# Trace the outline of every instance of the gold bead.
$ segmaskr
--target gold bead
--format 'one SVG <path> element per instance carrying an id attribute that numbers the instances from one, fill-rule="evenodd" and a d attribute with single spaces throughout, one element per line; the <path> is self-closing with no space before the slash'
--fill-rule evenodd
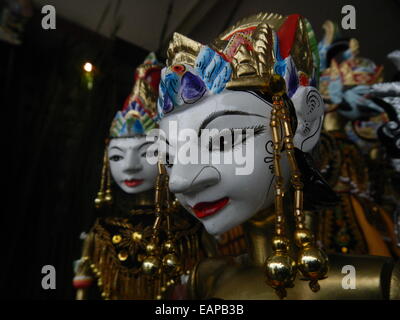
<path id="1" fill-rule="evenodd" d="M 156 298 L 156 300 L 161 300 L 162 298 L 162 296 L 161 295 L 157 295 Z"/>
<path id="2" fill-rule="evenodd" d="M 278 251 L 287 252 L 289 249 L 289 242 L 287 238 L 282 236 L 274 236 L 272 240 L 272 247 L 273 251 Z"/>
<path id="3" fill-rule="evenodd" d="M 134 232 L 133 231 L 132 236 L 133 241 L 138 242 L 140 242 L 142 238 L 142 234 L 139 232 Z"/>
<path id="4" fill-rule="evenodd" d="M 126 261 L 128 257 L 128 253 L 125 251 L 121 251 L 118 255 L 119 260 L 122 261 Z"/>
<path id="5" fill-rule="evenodd" d="M 112 240 L 113 244 L 117 244 L 121 242 L 122 238 L 121 235 L 114 235 L 112 238 Z"/>
<path id="6" fill-rule="evenodd" d="M 292 287 L 295 279 L 296 273 L 296 264 L 294 260 L 287 254 L 278 252 L 267 258 L 265 265 L 265 271 L 267 279 L 267 283 L 275 289 L 282 289 Z"/>
<path id="7" fill-rule="evenodd" d="M 98 210 L 101 207 L 104 201 L 104 196 L 103 192 L 99 191 L 101 192 L 98 192 L 97 196 L 94 201 L 95 206 Z"/>
<path id="8" fill-rule="evenodd" d="M 174 275 L 178 273 L 181 269 L 180 261 L 179 260 L 175 254 L 171 253 L 165 255 L 162 262 L 163 262 L 163 266 L 167 274 L 172 274 Z"/>
<path id="9" fill-rule="evenodd" d="M 160 265 L 160 261 L 154 256 L 149 256 L 145 258 L 142 264 L 142 271 L 146 274 L 150 275 L 154 275 L 158 272 Z"/>
<path id="10" fill-rule="evenodd" d="M 285 93 L 286 89 L 286 85 L 285 81 L 281 76 L 277 74 L 273 74 L 271 78 L 270 79 L 269 85 L 271 93 L 274 94 L 273 100 L 275 101 L 279 101 L 281 100 L 280 97 L 279 98 L 275 98 L 277 94 L 279 96 L 281 95 Z"/>
<path id="11" fill-rule="evenodd" d="M 172 240 L 168 240 L 163 243 L 163 251 L 167 253 L 171 253 L 176 251 L 176 248 L 173 241 Z"/>
<path id="12" fill-rule="evenodd" d="M 110 204 L 111 204 L 113 199 L 111 194 L 111 190 L 106 190 L 106 193 L 104 198 L 104 202 L 109 205 Z"/>
<path id="13" fill-rule="evenodd" d="M 297 246 L 301 248 L 304 247 L 311 245 L 313 242 L 313 236 L 311 232 L 309 230 L 305 229 L 297 229 L 294 234 L 294 239 Z"/>
<path id="14" fill-rule="evenodd" d="M 323 279 L 327 273 L 329 268 L 328 263 L 328 258 L 325 253 L 321 250 L 313 246 L 309 246 L 302 249 L 299 254 L 298 259 L 297 265 L 303 276 L 311 280 Z"/>
<path id="15" fill-rule="evenodd" d="M 151 242 L 152 243 L 147 244 L 146 247 L 146 251 L 149 255 L 153 254 L 156 250 L 156 248 L 155 244 Z"/>
<path id="16" fill-rule="evenodd" d="M 160 289 L 161 292 L 165 292 L 166 291 L 166 287 L 162 286 Z"/>

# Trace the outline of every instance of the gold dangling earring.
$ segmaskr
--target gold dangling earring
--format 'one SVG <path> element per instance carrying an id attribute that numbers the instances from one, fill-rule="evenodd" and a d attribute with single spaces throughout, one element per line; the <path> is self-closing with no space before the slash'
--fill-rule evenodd
<path id="1" fill-rule="evenodd" d="M 107 145 L 103 156 L 103 160 L 102 171 L 101 175 L 100 188 L 94 201 L 95 207 L 97 209 L 101 208 L 103 205 L 105 201 L 105 194 L 104 189 L 107 171 L 107 164 L 108 160 L 107 158 L 107 154 L 106 149 L 107 151 Z"/>
<path id="2" fill-rule="evenodd" d="M 154 277 L 154 283 L 158 282 L 158 288 L 156 288 L 155 298 L 158 300 L 162 299 L 162 294 L 166 291 L 166 287 L 175 284 L 175 279 L 181 274 L 181 264 L 177 254 L 177 249 L 171 229 L 171 213 L 173 209 L 169 194 L 168 183 L 168 176 L 164 165 L 159 162 L 158 167 L 159 173 L 157 177 L 155 195 L 155 212 L 156 218 L 153 227 L 153 234 L 149 243 L 146 247 L 146 251 L 147 255 L 142 264 L 142 271 L 146 274 Z M 159 244 L 162 219 L 165 218 L 166 228 L 166 240 L 161 245 Z"/>
<path id="3" fill-rule="evenodd" d="M 305 227 L 305 214 L 303 211 L 303 184 L 301 180 L 301 173 L 298 167 L 294 152 L 293 133 L 291 126 L 289 106 L 289 101 L 284 102 L 282 96 L 278 97 L 281 107 L 281 116 L 284 132 L 284 144 L 291 170 L 291 182 L 294 189 L 294 212 L 296 229 L 294 233 L 295 244 L 300 248 L 297 260 L 297 267 L 305 279 L 310 281 L 309 286 L 313 292 L 317 292 L 320 288 L 318 281 L 325 278 L 328 271 L 328 259 L 325 253 L 314 245 L 314 237 L 310 230 Z"/>
<path id="4" fill-rule="evenodd" d="M 279 116 L 282 107 L 279 101 L 279 97 L 274 96 L 273 103 L 273 108 L 271 115 L 270 126 L 272 130 L 273 148 L 275 183 L 275 211 L 276 217 L 275 234 L 272 240 L 272 255 L 267 258 L 265 265 L 265 270 L 268 284 L 273 288 L 280 299 L 284 299 L 287 295 L 286 288 L 293 287 L 296 274 L 296 264 L 294 260 L 289 254 L 289 241 L 285 233 L 285 221 L 283 205 L 284 188 L 280 162 L 280 156 L 282 144 L 280 135 L 281 127 Z"/>
<path id="5" fill-rule="evenodd" d="M 285 86 L 285 82 L 281 76 L 274 74 L 270 80 L 269 88 L 273 98 L 273 107 L 270 124 L 272 131 L 274 149 L 275 187 L 276 191 L 275 200 L 276 221 L 275 234 L 272 243 L 273 254 L 266 261 L 266 267 L 267 283 L 271 285 L 282 300 L 286 295 L 286 288 L 293 287 L 296 274 L 298 268 L 306 281 L 310 281 L 309 286 L 313 292 L 317 292 L 320 288 L 318 281 L 325 278 L 328 271 L 328 259 L 324 252 L 314 245 L 314 238 L 312 234 L 305 226 L 305 215 L 303 211 L 303 185 L 301 181 L 301 174 L 294 153 L 293 135 L 289 105 L 290 101 L 285 95 L 285 103 L 283 97 L 286 91 Z M 296 263 L 288 254 L 289 242 L 284 232 L 283 193 L 283 179 L 281 174 L 280 157 L 282 142 L 288 157 L 291 173 L 291 182 L 294 189 L 294 212 L 296 229 L 294 235 L 295 243 L 300 249 Z M 282 128 L 285 135 L 281 141 L 280 134 Z"/>
<path id="6" fill-rule="evenodd" d="M 104 201 L 105 204 L 110 205 L 112 204 L 113 200 L 111 188 L 111 174 L 109 161 L 108 156 L 108 152 L 107 147 L 105 151 L 107 161 L 106 162 L 106 170 L 107 178 L 105 194 Z"/>

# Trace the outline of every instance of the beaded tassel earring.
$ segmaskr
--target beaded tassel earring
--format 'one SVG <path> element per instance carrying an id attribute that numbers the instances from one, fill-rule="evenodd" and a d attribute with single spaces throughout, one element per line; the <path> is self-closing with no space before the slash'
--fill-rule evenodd
<path id="1" fill-rule="evenodd" d="M 146 247 L 146 251 L 147 255 L 142 264 L 142 269 L 145 274 L 152 276 L 154 280 L 158 283 L 155 294 L 156 299 L 162 299 L 164 293 L 168 287 L 174 284 L 181 271 L 181 262 L 177 255 L 178 251 L 171 229 L 171 215 L 173 207 L 169 195 L 168 183 L 169 179 L 164 165 L 159 162 L 158 167 L 159 172 L 156 183 L 155 198 L 155 212 L 156 218 L 153 227 L 153 235 Z M 165 231 L 164 241 L 160 244 L 161 231 Z M 161 230 L 163 226 L 166 230 Z"/>
<path id="2" fill-rule="evenodd" d="M 104 152 L 103 159 L 102 171 L 101 175 L 100 188 L 94 201 L 94 202 L 96 209 L 98 209 L 102 207 L 105 201 L 105 194 L 104 189 L 107 171 L 107 163 L 108 161 L 106 152 Z"/>
<path id="3" fill-rule="evenodd" d="M 277 95 L 273 97 L 273 109 L 271 112 L 270 126 L 272 130 L 274 167 L 275 181 L 275 212 L 276 216 L 275 229 L 275 234 L 272 240 L 272 246 L 273 254 L 267 258 L 265 267 L 268 284 L 275 289 L 276 294 L 282 299 L 286 297 L 286 288 L 290 288 L 294 286 L 294 282 L 296 275 L 296 264 L 294 260 L 289 254 L 289 241 L 286 235 L 285 228 L 285 220 L 283 204 L 284 191 L 283 179 L 281 171 L 280 161 L 282 146 L 281 135 L 281 125 L 279 115 L 281 108 L 280 100 Z"/>
<path id="4" fill-rule="evenodd" d="M 111 189 L 111 173 L 109 161 L 108 156 L 108 152 L 107 147 L 105 151 L 105 156 L 107 160 L 106 162 L 106 166 L 107 178 L 105 194 L 104 201 L 105 204 L 110 205 L 112 204 L 113 200 Z"/>
<path id="5" fill-rule="evenodd" d="M 108 156 L 107 145 L 106 145 L 103 158 L 102 172 L 101 175 L 100 188 L 94 201 L 96 209 L 102 208 L 101 207 L 105 204 L 109 205 L 112 203 L 111 180 L 111 176 Z"/>
<path id="6" fill-rule="evenodd" d="M 303 184 L 301 180 L 301 174 L 297 164 L 294 152 L 293 135 L 290 113 L 291 101 L 285 96 L 285 81 L 279 76 L 274 76 L 271 81 L 271 88 L 273 92 L 273 108 L 270 122 L 274 147 L 275 190 L 276 190 L 275 201 L 276 224 L 275 229 L 275 235 L 272 241 L 273 254 L 267 258 L 265 266 L 267 279 L 267 283 L 274 288 L 278 296 L 282 299 L 287 296 L 286 289 L 294 286 L 294 281 L 298 269 L 306 281 L 310 281 L 309 285 L 312 291 L 316 292 L 320 289 L 318 281 L 325 278 L 328 271 L 328 259 L 324 252 L 314 246 L 314 238 L 312 234 L 304 225 L 305 215 L 303 211 Z M 296 228 L 294 234 L 295 243 L 300 249 L 297 259 L 297 262 L 289 256 L 289 241 L 285 234 L 284 224 L 285 220 L 283 208 L 283 180 L 280 163 L 280 155 L 283 148 L 286 152 L 289 162 L 291 173 L 291 183 L 294 190 L 294 208 L 295 224 Z M 280 136 L 282 131 L 283 137 Z"/>

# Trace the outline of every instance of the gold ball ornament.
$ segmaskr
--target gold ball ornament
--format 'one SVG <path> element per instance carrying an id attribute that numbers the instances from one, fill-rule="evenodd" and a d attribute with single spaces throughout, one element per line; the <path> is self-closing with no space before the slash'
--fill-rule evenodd
<path id="1" fill-rule="evenodd" d="M 149 256 L 145 258 L 142 264 L 142 270 L 145 274 L 150 275 L 155 275 L 159 271 L 160 265 L 160 261 L 154 256 Z"/>
<path id="2" fill-rule="evenodd" d="M 294 238 L 296 245 L 300 248 L 307 247 L 305 246 L 310 246 L 313 242 L 313 236 L 311 232 L 309 230 L 305 229 L 297 229 L 294 234 Z"/>
<path id="3" fill-rule="evenodd" d="M 94 201 L 95 207 L 97 209 L 98 209 L 102 206 L 104 201 L 104 197 L 103 192 L 98 192 L 97 196 Z"/>
<path id="4" fill-rule="evenodd" d="M 134 242 L 140 242 L 142 238 L 142 233 L 136 231 L 132 233 L 132 238 Z"/>
<path id="5" fill-rule="evenodd" d="M 112 239 L 112 243 L 115 244 L 119 244 L 122 240 L 122 236 L 118 234 L 117 234 L 113 236 Z"/>
<path id="6" fill-rule="evenodd" d="M 286 253 L 282 252 L 276 252 L 266 260 L 265 267 L 265 271 L 267 279 L 267 283 L 273 288 L 275 289 L 278 295 L 282 300 L 286 295 L 286 288 L 291 288 L 294 284 L 293 285 L 296 275 L 296 264 L 294 260 Z"/>
<path id="7" fill-rule="evenodd" d="M 286 85 L 285 81 L 281 76 L 277 74 L 273 74 L 270 79 L 269 84 L 269 90 L 273 95 L 277 95 L 279 96 L 283 95 L 286 91 Z"/>
<path id="8" fill-rule="evenodd" d="M 275 253 L 275 251 L 280 252 L 288 252 L 289 248 L 289 242 L 287 238 L 282 236 L 274 236 L 272 240 L 272 248 Z"/>
<path id="9" fill-rule="evenodd" d="M 175 254 L 171 253 L 170 253 L 166 255 L 165 255 L 162 262 L 163 264 L 163 266 L 167 274 L 176 275 L 181 270 L 181 266 L 180 262 L 178 258 Z"/>
<path id="10" fill-rule="evenodd" d="M 112 204 L 113 200 L 112 196 L 110 191 L 107 191 L 105 195 L 104 200 L 105 204 L 110 205 Z"/>
<path id="11" fill-rule="evenodd" d="M 329 270 L 329 264 L 327 255 L 321 250 L 313 246 L 306 246 L 305 248 L 301 249 L 298 256 L 298 260 L 297 264 L 298 268 L 303 276 L 308 280 L 310 280 L 310 287 L 312 291 L 317 292 L 320 288 L 318 282 L 318 280 L 324 279 Z"/>
<path id="12" fill-rule="evenodd" d="M 176 251 L 176 248 L 174 242 L 172 240 L 168 240 L 163 243 L 163 251 L 166 253 L 172 253 Z"/>
<path id="13" fill-rule="evenodd" d="M 146 245 L 146 250 L 147 254 L 151 255 L 155 253 L 157 248 L 157 246 L 152 242 L 150 242 L 150 243 Z"/>

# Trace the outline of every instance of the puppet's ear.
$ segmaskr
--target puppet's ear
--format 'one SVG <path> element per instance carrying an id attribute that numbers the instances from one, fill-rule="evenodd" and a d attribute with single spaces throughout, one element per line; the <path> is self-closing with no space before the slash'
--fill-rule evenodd
<path id="1" fill-rule="evenodd" d="M 324 112 L 324 103 L 320 94 L 316 88 L 310 86 L 304 87 L 300 86 L 292 97 L 291 99 L 295 108 L 298 122 L 297 128 L 294 137 L 294 143 L 295 147 L 305 152 L 311 151 L 318 142 L 323 122 Z"/>

